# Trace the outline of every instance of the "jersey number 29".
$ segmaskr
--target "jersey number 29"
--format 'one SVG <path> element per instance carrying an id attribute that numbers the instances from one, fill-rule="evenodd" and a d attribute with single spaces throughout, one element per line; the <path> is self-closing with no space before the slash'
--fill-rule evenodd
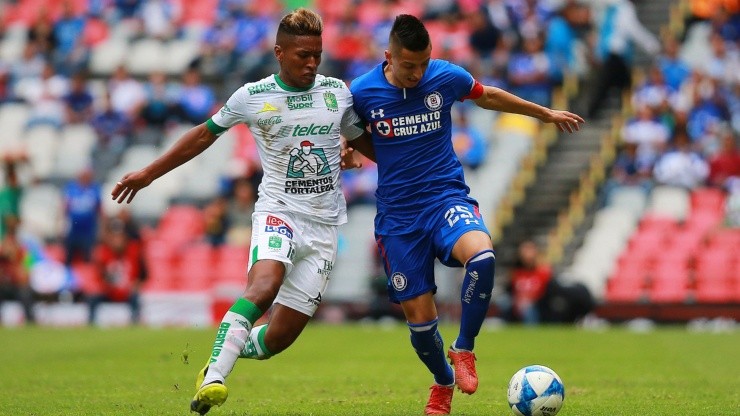
<path id="1" fill-rule="evenodd" d="M 464 220 L 465 224 L 468 225 L 472 223 L 479 224 L 479 222 L 467 207 L 458 205 L 449 209 L 445 214 L 445 218 L 451 227 L 455 225 L 460 219 Z"/>

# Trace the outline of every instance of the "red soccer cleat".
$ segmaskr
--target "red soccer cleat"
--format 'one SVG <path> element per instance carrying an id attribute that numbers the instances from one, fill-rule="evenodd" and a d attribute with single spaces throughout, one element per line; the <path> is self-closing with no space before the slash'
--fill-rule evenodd
<path id="1" fill-rule="evenodd" d="M 431 393 L 427 404 L 425 408 L 425 415 L 446 415 L 450 414 L 451 408 L 451 404 L 454 391 L 454 386 L 446 386 L 435 384 L 430 387 Z"/>
<path id="2" fill-rule="evenodd" d="M 476 357 L 473 352 L 465 350 L 456 350 L 451 347 L 448 351 L 448 357 L 454 367 L 455 377 L 456 384 L 461 391 L 466 394 L 472 394 L 477 390 L 478 384 L 478 378 L 475 366 Z"/>

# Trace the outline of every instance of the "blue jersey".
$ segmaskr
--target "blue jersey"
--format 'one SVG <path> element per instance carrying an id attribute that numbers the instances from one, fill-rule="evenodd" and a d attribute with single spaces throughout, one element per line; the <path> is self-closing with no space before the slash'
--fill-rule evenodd
<path id="1" fill-rule="evenodd" d="M 355 112 L 371 127 L 373 145 L 378 166 L 376 234 L 400 234 L 413 232 L 424 218 L 424 210 L 438 207 L 450 198 L 463 198 L 475 203 L 468 195 L 469 189 L 464 180 L 463 168 L 454 151 L 451 138 L 451 107 L 455 101 L 461 100 L 470 94 L 475 84 L 474 77 L 462 68 L 443 60 L 431 60 L 420 82 L 415 88 L 402 89 L 390 84 L 383 73 L 384 63 L 353 81 L 350 88 L 353 95 Z"/>

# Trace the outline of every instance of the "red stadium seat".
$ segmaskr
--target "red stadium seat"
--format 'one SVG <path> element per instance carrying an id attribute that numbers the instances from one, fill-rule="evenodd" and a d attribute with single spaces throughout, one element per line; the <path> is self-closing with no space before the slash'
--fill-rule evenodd
<path id="1" fill-rule="evenodd" d="M 740 252 L 740 230 L 732 229 L 725 229 L 708 234 L 708 244 L 710 248 L 721 250 L 727 250 L 736 252 Z"/>
<path id="2" fill-rule="evenodd" d="M 244 247 L 232 245 L 223 245 L 217 249 L 216 255 L 218 262 L 233 260 L 241 262 L 246 266 L 250 255 L 248 247 Z"/>
<path id="3" fill-rule="evenodd" d="M 178 290 L 189 291 L 203 291 L 209 289 L 215 277 L 215 254 L 216 252 L 214 248 L 207 244 L 199 243 L 187 247 L 183 250 L 178 264 L 176 280 Z"/>
<path id="4" fill-rule="evenodd" d="M 249 249 L 246 247 L 224 245 L 218 249 L 215 270 L 215 274 L 214 278 L 217 283 L 232 283 L 235 285 L 246 286 L 247 278 L 247 270 L 249 259 Z"/>
<path id="5" fill-rule="evenodd" d="M 205 228 L 205 221 L 202 213 L 197 207 L 188 205 L 176 205 L 169 208 L 165 213 L 160 221 L 155 233 L 156 238 L 167 240 L 174 246 L 190 243 L 199 240 L 203 235 Z"/>
<path id="6" fill-rule="evenodd" d="M 628 248 L 628 252 L 631 257 L 637 257 L 652 261 L 669 243 L 664 230 L 656 228 L 647 228 L 645 229 L 639 229 L 638 232 L 633 235 L 629 242 Z"/>
<path id="7" fill-rule="evenodd" d="M 723 221 L 723 212 L 705 211 L 699 211 L 697 212 L 692 212 L 685 222 L 684 228 L 701 234 L 705 234 L 714 228 Z"/>
<path id="8" fill-rule="evenodd" d="M 698 260 L 696 264 L 696 281 L 730 281 L 736 267 L 733 263 L 730 262 L 730 256 L 720 253 L 720 255 L 713 256 L 711 255 L 705 255 Z"/>
<path id="9" fill-rule="evenodd" d="M 196 24 L 206 26 L 210 26 L 215 22 L 216 12 L 218 8 L 218 0 L 201 0 L 197 1 L 182 1 L 182 22 L 185 24 Z"/>
<path id="10" fill-rule="evenodd" d="M 665 261 L 661 261 L 656 264 L 650 275 L 650 284 L 649 297 L 652 302 L 684 302 L 688 300 L 690 275 L 690 271 L 687 262 L 676 261 L 669 259 L 665 259 Z"/>
<path id="11" fill-rule="evenodd" d="M 98 268 L 93 263 L 76 262 L 71 265 L 72 272 L 76 278 L 80 288 L 84 294 L 90 294 L 101 293 L 103 290 L 103 286 Z"/>
<path id="12" fill-rule="evenodd" d="M 66 251 L 63 245 L 59 244 L 49 244 L 44 247 L 44 253 L 49 259 L 54 260 L 58 262 L 64 262 L 66 257 Z"/>
<path id="13" fill-rule="evenodd" d="M 655 267 L 657 268 L 667 264 L 671 264 L 687 268 L 689 267 L 693 260 L 695 249 L 692 250 L 685 246 L 681 246 L 680 244 L 674 244 L 666 248 L 658 253 L 654 262 Z"/>
<path id="14" fill-rule="evenodd" d="M 628 279 L 623 279 L 615 276 L 613 279 L 608 282 L 605 298 L 608 302 L 621 302 L 632 303 L 640 301 L 644 297 L 643 281 L 636 279 L 632 280 Z"/>
<path id="15" fill-rule="evenodd" d="M 607 301 L 612 302 L 636 302 L 642 299 L 648 271 L 645 260 L 639 258 L 626 256 L 622 258 L 613 274 L 609 279 L 605 296 Z"/>
<path id="16" fill-rule="evenodd" d="M 231 283 L 245 287 L 247 282 L 247 263 L 236 260 L 223 260 L 217 264 L 214 279 L 216 283 Z"/>
<path id="17" fill-rule="evenodd" d="M 144 255 L 148 273 L 147 280 L 144 285 L 144 290 L 149 291 L 168 291 L 173 290 L 176 285 L 175 279 L 178 273 L 177 268 L 179 259 L 178 254 L 171 242 L 159 239 L 151 239 L 145 244 Z"/>
<path id="18" fill-rule="evenodd" d="M 692 212 L 700 211 L 723 212 L 725 201 L 725 194 L 722 190 L 715 188 L 700 188 L 692 191 L 690 198 Z"/>
<path id="19" fill-rule="evenodd" d="M 646 278 L 648 270 L 653 266 L 654 259 L 643 257 L 635 254 L 625 253 L 618 261 L 617 266 L 612 279 L 627 280 L 643 280 Z"/>
<path id="20" fill-rule="evenodd" d="M 674 233 L 671 239 L 672 246 L 671 251 L 678 253 L 678 252 L 683 253 L 688 256 L 692 256 L 699 251 L 704 241 L 705 236 L 703 232 L 692 229 L 685 228 Z"/>
<path id="21" fill-rule="evenodd" d="M 685 279 L 678 277 L 679 278 L 660 279 L 653 280 L 649 292 L 649 297 L 651 302 L 662 303 L 682 303 L 687 301 L 689 296 L 688 283 Z"/>
<path id="22" fill-rule="evenodd" d="M 639 226 L 640 232 L 644 232 L 649 231 L 656 232 L 663 234 L 670 232 L 676 229 L 678 225 L 677 221 L 674 218 L 663 216 L 646 214 L 641 220 Z"/>
<path id="23" fill-rule="evenodd" d="M 710 271 L 714 274 L 726 272 L 733 269 L 737 266 L 737 253 L 736 251 L 724 246 L 711 246 L 710 246 L 698 252 L 696 257 L 697 271 L 701 270 Z M 698 278 L 703 278 L 703 275 L 699 275 Z"/>
<path id="24" fill-rule="evenodd" d="M 732 300 L 737 303 L 740 303 L 740 268 L 739 266 L 736 270 L 735 275 L 731 281 L 731 287 L 730 285 L 732 296 L 733 294 Z"/>
<path id="25" fill-rule="evenodd" d="M 736 299 L 733 286 L 728 280 L 722 281 L 701 280 L 697 281 L 695 295 L 696 301 L 700 303 L 725 303 L 734 301 Z"/>
<path id="26" fill-rule="evenodd" d="M 177 254 L 176 249 L 170 241 L 159 239 L 149 239 L 144 246 L 144 255 L 148 262 L 168 262 L 170 263 L 176 260 Z"/>
<path id="27" fill-rule="evenodd" d="M 161 292 L 174 291 L 177 285 L 176 279 L 178 272 L 176 266 L 176 262 L 149 262 L 147 268 L 148 275 L 143 287 L 144 291 Z"/>

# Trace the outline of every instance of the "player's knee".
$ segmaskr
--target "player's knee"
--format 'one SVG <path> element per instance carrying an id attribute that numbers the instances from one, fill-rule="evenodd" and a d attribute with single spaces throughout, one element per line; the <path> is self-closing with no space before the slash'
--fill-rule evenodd
<path id="1" fill-rule="evenodd" d="M 428 322 L 417 324 L 408 324 L 410 332 L 410 340 L 412 345 L 418 354 L 425 354 L 430 352 L 435 349 L 438 345 L 441 345 L 441 337 L 438 331 L 437 332 L 438 319 L 435 319 Z"/>
<path id="2" fill-rule="evenodd" d="M 256 274 L 254 275 L 250 275 L 249 282 L 245 291 L 244 297 L 255 304 L 262 310 L 268 309 L 276 297 L 278 293 L 283 280 L 281 276 L 276 276 L 268 274 Z"/>

